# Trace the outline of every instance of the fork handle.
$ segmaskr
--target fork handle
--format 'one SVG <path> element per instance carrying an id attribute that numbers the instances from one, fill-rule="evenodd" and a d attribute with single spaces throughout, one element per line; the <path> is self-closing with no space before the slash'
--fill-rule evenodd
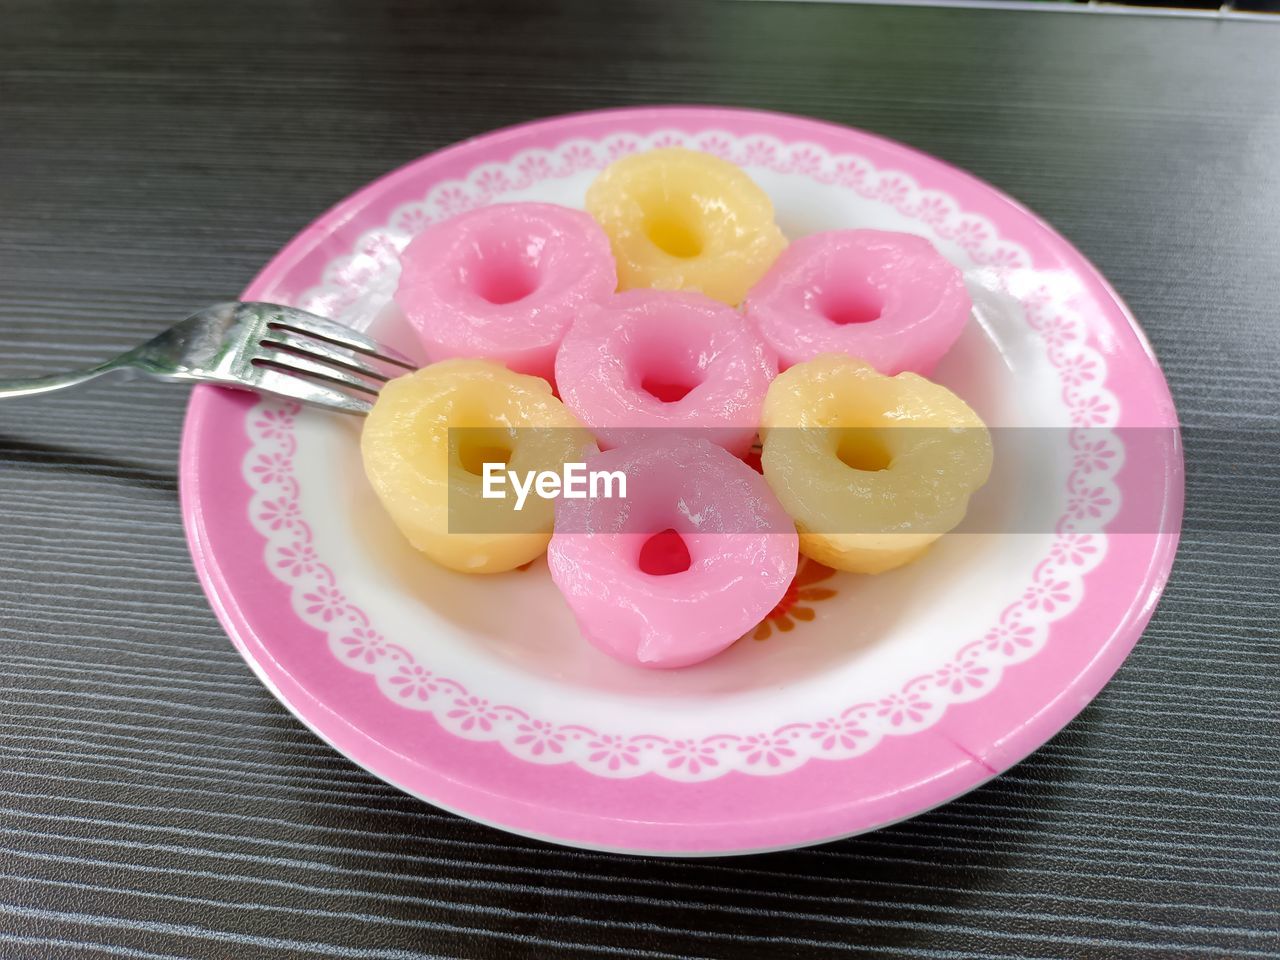
<path id="1" fill-rule="evenodd" d="M 108 373 L 125 369 L 125 366 L 117 361 L 112 361 L 88 369 L 28 379 L 0 379 L 0 399 L 30 396 L 51 392 L 78 385 Z"/>

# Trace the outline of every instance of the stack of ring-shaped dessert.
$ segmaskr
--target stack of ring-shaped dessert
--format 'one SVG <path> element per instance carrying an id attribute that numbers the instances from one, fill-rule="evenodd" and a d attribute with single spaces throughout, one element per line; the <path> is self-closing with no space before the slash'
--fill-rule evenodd
<path id="1" fill-rule="evenodd" d="M 964 518 L 970 496 L 988 477 L 992 462 L 991 438 L 979 417 L 953 393 L 923 378 L 959 338 L 972 308 L 961 273 L 922 237 L 871 230 L 839 230 L 802 237 L 788 248 L 767 195 L 741 170 L 722 159 L 688 150 L 666 149 L 621 158 L 601 173 L 586 193 L 587 213 L 539 202 L 483 207 L 427 228 L 405 248 L 396 300 L 435 364 L 386 385 L 367 422 L 362 442 L 366 472 L 390 515 L 413 545 L 452 570 L 487 573 L 514 569 L 547 550 L 551 573 L 588 641 L 615 658 L 645 667 L 683 667 L 712 656 L 749 631 L 782 599 L 795 573 L 798 552 L 837 569 L 876 574 L 908 563 Z M 496 503 L 482 494 L 485 463 L 521 474 L 556 471 L 585 459 L 585 472 L 625 476 L 626 496 Z M 686 565 L 657 571 L 644 566 L 647 547 L 675 537 Z M 763 477 L 742 462 L 759 430 Z"/>

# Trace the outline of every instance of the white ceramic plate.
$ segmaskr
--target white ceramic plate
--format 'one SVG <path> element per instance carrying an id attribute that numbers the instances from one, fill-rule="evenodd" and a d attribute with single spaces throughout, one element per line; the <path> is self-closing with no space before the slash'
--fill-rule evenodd
<path id="1" fill-rule="evenodd" d="M 829 228 L 868 227 L 922 233 L 963 270 L 975 304 L 974 320 L 934 374 L 994 426 L 1040 428 L 1036 444 L 998 442 L 993 478 L 972 502 L 970 534 L 946 536 L 918 563 L 876 578 L 837 574 L 804 560 L 789 597 L 754 633 L 706 664 L 677 671 L 643 671 L 615 662 L 583 642 L 542 561 L 512 574 L 474 579 L 437 568 L 409 548 L 384 514 L 361 473 L 357 422 L 209 388 L 197 391 L 183 442 L 183 501 L 197 569 L 232 639 L 276 695 L 323 738 L 377 775 L 433 803 L 520 833 L 588 847 L 684 854 L 744 852 L 812 843 L 873 828 L 942 803 L 1011 765 L 1062 727 L 1101 687 L 1139 636 L 1171 566 L 1181 514 L 1182 475 L 1175 416 L 1162 375 L 1133 319 L 1093 267 L 1043 222 L 992 188 L 927 156 L 864 133 L 799 118 L 744 111 L 675 108 L 614 111 L 554 119 L 487 135 L 422 159 L 374 183 L 326 214 L 281 251 L 244 296 L 294 304 L 361 326 L 413 354 L 416 348 L 390 298 L 398 273 L 397 251 L 421 227 L 478 204 L 536 199 L 578 207 L 597 170 L 622 153 L 678 143 L 715 153 L 741 164 L 772 197 L 782 229 L 791 237 Z M 1134 437 L 1145 447 L 1135 469 Z"/>

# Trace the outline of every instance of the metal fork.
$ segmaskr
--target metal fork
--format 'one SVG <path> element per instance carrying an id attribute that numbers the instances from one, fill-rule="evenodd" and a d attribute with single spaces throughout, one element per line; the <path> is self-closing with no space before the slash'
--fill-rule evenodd
<path id="1" fill-rule="evenodd" d="M 329 410 L 358 415 L 367 414 L 381 386 L 395 376 L 418 366 L 396 351 L 344 325 L 292 307 L 262 302 L 230 302 L 209 307 L 191 316 L 147 342 L 99 366 L 47 377 L 0 381 L 0 398 L 29 396 L 72 387 L 111 373 L 143 374 L 165 381 L 208 383 L 251 390 Z"/>

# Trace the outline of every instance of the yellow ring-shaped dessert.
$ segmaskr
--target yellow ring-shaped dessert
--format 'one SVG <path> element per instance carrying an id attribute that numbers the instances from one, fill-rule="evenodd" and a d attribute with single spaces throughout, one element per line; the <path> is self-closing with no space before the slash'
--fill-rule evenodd
<path id="1" fill-rule="evenodd" d="M 457 358 L 440 362 L 386 384 L 365 423 L 360 446 L 367 476 L 389 515 L 413 546 L 443 566 L 467 573 L 494 573 L 513 569 L 545 553 L 554 525 L 554 501 L 531 494 L 517 511 L 513 495 L 498 500 L 483 497 L 483 463 L 502 463 L 521 476 L 542 471 L 561 472 L 565 463 L 582 461 L 596 447 L 585 430 L 552 393 L 549 384 L 541 378 L 514 373 L 494 362 Z"/>
<path id="2" fill-rule="evenodd" d="M 667 148 L 631 155 L 615 161 L 600 174 L 587 191 L 586 208 L 608 234 L 617 264 L 619 291 L 639 287 L 700 292 L 731 305 L 737 305 L 772 264 L 787 242 L 775 223 L 771 200 L 738 166 L 711 155 L 680 148 Z"/>
<path id="3" fill-rule="evenodd" d="M 992 443 L 985 425 L 969 406 L 945 388 L 911 372 L 887 377 L 860 360 L 830 353 L 792 367 L 775 379 L 766 395 L 762 418 L 762 465 L 766 479 L 800 531 L 800 553 L 829 566 L 858 573 L 880 573 L 909 563 L 963 519 L 971 494 L 986 482 L 992 466 Z"/>

